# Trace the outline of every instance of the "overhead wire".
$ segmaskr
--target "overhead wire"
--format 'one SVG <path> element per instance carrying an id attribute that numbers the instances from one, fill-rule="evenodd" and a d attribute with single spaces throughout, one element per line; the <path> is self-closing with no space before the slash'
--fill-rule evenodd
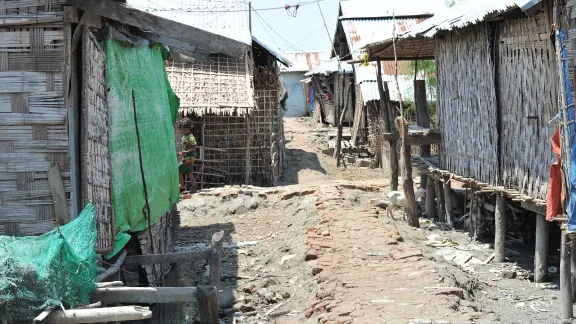
<path id="1" fill-rule="evenodd" d="M 306 52 L 304 51 L 292 44 L 287 40 L 280 34 L 273 29 L 263 18 L 256 10 L 255 12 L 256 16 L 267 26 L 283 41 L 286 45 L 290 45 L 293 48 L 299 50 L 297 51 Z"/>
<path id="2" fill-rule="evenodd" d="M 324 26 L 320 26 L 317 30 L 313 32 L 306 37 L 295 43 L 294 42 L 294 46 L 301 43 L 315 35 L 317 32 L 324 28 Z M 284 51 L 293 47 L 291 46 L 280 50 L 283 51 Z"/>
<path id="3" fill-rule="evenodd" d="M 255 12 L 259 11 L 286 10 L 289 16 L 296 17 L 297 10 L 301 7 L 307 5 L 313 4 L 317 1 L 326 1 L 324 0 L 317 0 L 315 1 L 310 1 L 300 2 L 293 5 L 287 5 L 280 7 L 272 7 L 256 9 L 255 8 L 249 9 L 236 9 L 232 8 L 226 9 L 222 9 L 222 5 L 206 6 L 187 7 L 173 8 L 168 8 L 157 4 L 150 1 L 149 2 L 161 8 L 147 7 L 141 7 L 144 11 L 151 12 L 178 12 L 201 13 L 235 12 L 247 12 L 251 11 Z"/>
<path id="4" fill-rule="evenodd" d="M 337 60 L 338 64 L 338 70 L 340 74 L 341 72 L 341 65 L 340 58 L 339 58 L 334 45 L 334 41 L 329 32 L 328 27 L 326 23 L 325 17 L 324 17 L 322 9 L 320 5 L 320 0 L 316 0 L 323 22 L 325 28 L 329 39 L 332 46 L 332 50 Z"/>

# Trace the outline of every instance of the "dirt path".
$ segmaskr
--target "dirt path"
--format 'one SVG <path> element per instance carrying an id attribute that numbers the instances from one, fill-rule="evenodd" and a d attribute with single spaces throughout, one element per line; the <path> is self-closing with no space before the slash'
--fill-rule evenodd
<path id="1" fill-rule="evenodd" d="M 336 169 L 334 159 L 321 154 L 318 142 L 324 139 L 305 121 L 292 119 L 286 121 L 287 159 L 282 186 L 274 188 L 231 187 L 203 192 L 181 202 L 182 228 L 177 236 L 177 250 L 182 251 L 204 248 L 213 233 L 224 230 L 226 239 L 222 278 L 221 315 L 225 323 L 500 323 L 518 319 L 518 323 L 542 323 L 543 316 L 535 317 L 521 313 L 513 315 L 514 304 L 509 303 L 500 312 L 497 299 L 493 303 L 477 302 L 483 298 L 499 294 L 470 275 L 434 256 L 434 252 L 421 242 L 427 239 L 428 230 L 407 228 L 384 216 L 384 211 L 372 205 L 371 200 L 383 198 L 388 189 L 388 180 L 380 170 L 361 169 L 350 166 L 345 169 Z M 195 285 L 206 280 L 207 268 L 205 263 L 182 265 L 180 271 L 184 273 L 184 285 Z M 196 312 L 195 305 L 188 305 L 186 322 L 193 323 Z M 510 283 L 508 289 L 521 286 Z"/>

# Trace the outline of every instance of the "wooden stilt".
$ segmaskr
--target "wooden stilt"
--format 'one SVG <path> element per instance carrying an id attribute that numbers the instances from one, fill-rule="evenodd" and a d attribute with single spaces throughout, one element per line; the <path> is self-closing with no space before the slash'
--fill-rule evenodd
<path id="1" fill-rule="evenodd" d="M 404 195 L 406 200 L 404 210 L 407 217 L 409 226 L 420 228 L 419 221 L 419 216 L 417 210 L 417 205 L 415 197 L 414 186 L 412 175 L 411 152 L 411 147 L 406 142 L 408 135 L 408 124 L 404 117 L 398 117 L 396 120 L 397 129 L 400 129 L 402 141 L 403 171 L 403 187 Z"/>
<path id="2" fill-rule="evenodd" d="M 436 202 L 436 193 L 434 185 L 434 180 L 430 177 L 426 176 L 427 180 L 426 191 L 425 210 L 425 214 L 426 218 L 431 219 L 435 219 L 436 217 L 436 210 L 435 206 Z"/>
<path id="3" fill-rule="evenodd" d="M 505 262 L 505 247 L 506 225 L 505 213 L 506 207 L 506 197 L 502 194 L 496 194 L 495 220 L 495 239 L 494 243 L 495 255 L 494 262 Z M 480 204 L 476 207 L 480 209 Z"/>
<path id="4" fill-rule="evenodd" d="M 392 108 L 385 90 L 388 88 L 387 83 L 383 83 L 382 74 L 381 61 L 378 61 L 377 68 L 377 80 L 380 98 L 379 103 L 380 110 L 383 110 L 382 115 L 384 119 L 384 131 L 387 133 L 396 133 L 392 131 L 394 122 L 389 111 L 394 108 Z M 399 159 L 397 149 L 397 141 L 390 141 L 390 148 L 389 161 L 391 176 L 391 191 L 398 191 L 398 180 L 399 170 L 398 163 Z M 382 151 L 382 156 L 386 155 Z M 383 164 L 386 161 L 382 161 Z"/>
<path id="5" fill-rule="evenodd" d="M 201 324 L 218 324 L 219 322 L 218 301 L 218 297 L 216 291 L 216 287 L 210 286 L 198 286 L 197 288 L 198 300 L 200 312 Z"/>
<path id="6" fill-rule="evenodd" d="M 417 125 L 426 128 L 430 129 L 430 118 L 427 104 L 426 85 L 426 80 L 414 80 L 414 89 L 416 112 L 416 121 Z M 420 145 L 420 156 L 431 156 L 431 145 Z"/>
<path id="7" fill-rule="evenodd" d="M 446 222 L 446 212 L 444 198 L 442 185 L 440 181 L 434 181 L 434 186 L 436 195 L 436 199 L 438 204 L 438 221 L 441 222 Z"/>
<path id="8" fill-rule="evenodd" d="M 564 231 L 562 231 L 561 238 L 561 251 L 560 274 L 560 279 L 561 301 L 562 306 L 561 309 L 561 319 L 571 319 L 573 316 L 573 303 L 571 275 L 571 258 L 570 254 L 571 248 L 570 243 L 571 243 L 567 233 Z"/>
<path id="9" fill-rule="evenodd" d="M 547 281 L 548 277 L 548 257 L 549 235 L 549 225 L 546 220 L 544 215 L 536 214 L 537 223 L 536 224 L 536 236 L 535 249 L 534 272 L 534 282 L 541 283 Z"/>
<path id="10" fill-rule="evenodd" d="M 446 221 L 449 226 L 453 226 L 454 222 L 454 216 L 452 208 L 452 199 L 451 180 L 449 179 L 444 180 L 446 181 L 442 181 L 443 188 L 444 200 L 446 215 Z"/>
<path id="11" fill-rule="evenodd" d="M 574 238 L 571 239 L 571 245 L 570 243 L 571 249 L 570 251 L 571 255 L 571 284 L 573 300 L 575 300 L 576 298 L 576 242 Z"/>

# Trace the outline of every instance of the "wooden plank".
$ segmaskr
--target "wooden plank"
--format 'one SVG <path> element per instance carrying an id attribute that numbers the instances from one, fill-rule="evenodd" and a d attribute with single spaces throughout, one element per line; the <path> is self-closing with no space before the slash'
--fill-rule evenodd
<path id="1" fill-rule="evenodd" d="M 198 301 L 196 295 L 197 289 L 194 287 L 159 287 L 155 288 L 151 287 L 140 287 L 136 288 L 130 287 L 110 287 L 108 288 L 97 288 L 95 292 L 91 295 L 91 300 L 96 301 L 100 301 L 105 304 L 120 303 L 150 304 L 165 303 L 190 303 Z"/>
<path id="2" fill-rule="evenodd" d="M 219 35 L 210 33 L 197 28 L 170 20 L 145 12 L 132 8 L 126 7 L 119 3 L 113 1 L 107 0 L 94 1 L 90 0 L 68 0 L 67 4 L 74 7 L 91 12 L 116 21 L 139 28 L 149 34 L 157 34 L 180 41 L 191 44 L 196 44 L 201 48 L 208 49 L 209 52 L 226 54 L 234 57 L 238 57 L 245 54 L 245 51 L 248 45 Z"/>
<path id="3" fill-rule="evenodd" d="M 124 261 L 123 265 L 129 266 L 130 265 L 144 265 L 161 264 L 182 263 L 196 261 L 206 260 L 210 258 L 211 251 L 207 249 L 205 250 L 190 252 L 169 253 L 161 254 L 152 254 L 142 255 L 128 256 Z"/>
<path id="4" fill-rule="evenodd" d="M 64 19 L 64 12 L 38 12 L 34 14 L 17 13 L 19 14 L 0 14 L 0 26 L 21 26 L 37 24 L 41 24 L 58 22 L 62 22 Z"/>
<path id="5" fill-rule="evenodd" d="M 48 171 L 48 178 L 54 203 L 56 219 L 59 225 L 64 225 L 69 223 L 70 219 L 68 211 L 68 207 L 66 199 L 64 187 L 58 164 L 56 164 L 50 167 Z"/>

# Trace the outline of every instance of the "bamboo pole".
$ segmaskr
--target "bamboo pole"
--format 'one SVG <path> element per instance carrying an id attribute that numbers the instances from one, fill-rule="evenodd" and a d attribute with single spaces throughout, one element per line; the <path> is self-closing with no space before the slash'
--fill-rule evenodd
<path id="1" fill-rule="evenodd" d="M 405 143 L 408 135 L 408 124 L 404 117 L 398 117 L 396 120 L 397 127 L 401 132 L 403 146 L 402 150 L 403 154 L 403 189 L 406 202 L 404 209 L 407 216 L 409 226 L 416 227 L 416 228 L 420 227 L 419 222 L 419 216 L 417 210 L 417 205 L 415 197 L 413 180 L 412 175 L 411 152 L 411 147 Z"/>
<path id="2" fill-rule="evenodd" d="M 345 91 L 346 91 L 346 99 L 344 103 L 344 108 L 341 113 L 338 125 L 338 129 L 336 142 L 336 146 L 334 155 L 337 160 L 337 167 L 340 167 L 341 157 L 341 149 L 343 129 L 343 124 L 348 108 L 348 104 L 350 93 L 350 89 L 352 82 L 349 82 L 347 87 Z"/>
<path id="3" fill-rule="evenodd" d="M 93 323 L 112 322 L 131 321 L 148 319 L 152 317 L 152 311 L 150 311 L 148 307 L 132 306 L 123 306 L 121 307 L 100 308 L 94 309 L 77 309 L 62 311 L 54 311 L 43 321 L 46 323 L 71 324 L 82 323 Z"/>
<path id="4" fill-rule="evenodd" d="M 387 133 L 391 133 L 396 134 L 393 131 L 393 120 L 390 116 L 390 111 L 392 108 L 387 97 L 389 93 L 387 83 L 384 83 L 382 77 L 382 71 L 381 62 L 378 60 L 377 69 L 377 80 L 380 98 L 379 103 L 380 112 L 384 119 L 384 131 Z M 399 172 L 398 163 L 399 159 L 397 151 L 397 141 L 389 141 L 390 149 L 390 158 L 388 162 L 390 164 L 391 180 L 391 191 L 398 191 L 398 176 Z M 383 148 L 381 148 L 382 152 L 380 156 L 384 156 Z M 381 162 L 383 165 L 384 161 Z"/>

